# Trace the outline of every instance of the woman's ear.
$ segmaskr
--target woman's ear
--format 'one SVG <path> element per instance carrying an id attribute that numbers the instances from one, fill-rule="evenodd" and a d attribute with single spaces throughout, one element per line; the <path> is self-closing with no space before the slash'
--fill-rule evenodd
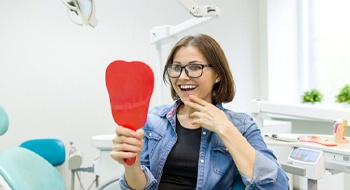
<path id="1" fill-rule="evenodd" d="M 220 77 L 217 76 L 215 82 L 216 83 L 220 82 L 221 78 L 220 80 Z"/>

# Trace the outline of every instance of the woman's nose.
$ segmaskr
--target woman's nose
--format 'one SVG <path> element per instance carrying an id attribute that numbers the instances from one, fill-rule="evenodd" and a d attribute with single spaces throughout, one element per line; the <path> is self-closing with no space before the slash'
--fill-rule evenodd
<path id="1" fill-rule="evenodd" d="M 191 77 L 188 76 L 188 73 L 186 69 L 184 68 L 182 68 L 182 70 L 180 74 L 179 78 L 183 78 L 187 79 Z"/>

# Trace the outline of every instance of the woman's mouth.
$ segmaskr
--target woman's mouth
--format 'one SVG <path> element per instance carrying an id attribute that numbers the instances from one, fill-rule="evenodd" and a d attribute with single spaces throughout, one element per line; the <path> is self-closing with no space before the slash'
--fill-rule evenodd
<path id="1" fill-rule="evenodd" d="M 179 85 L 179 88 L 183 91 L 188 91 L 193 90 L 198 87 L 195 85 Z"/>

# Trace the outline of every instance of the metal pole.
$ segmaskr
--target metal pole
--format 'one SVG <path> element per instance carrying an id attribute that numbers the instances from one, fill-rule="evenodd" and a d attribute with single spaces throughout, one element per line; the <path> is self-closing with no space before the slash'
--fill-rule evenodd
<path id="1" fill-rule="evenodd" d="M 74 190 L 75 182 L 75 171 L 71 170 L 71 183 L 70 190 Z"/>
<path id="2" fill-rule="evenodd" d="M 309 179 L 308 178 L 308 182 L 307 185 L 308 183 L 308 188 L 306 189 L 311 190 L 317 190 L 317 180 Z"/>

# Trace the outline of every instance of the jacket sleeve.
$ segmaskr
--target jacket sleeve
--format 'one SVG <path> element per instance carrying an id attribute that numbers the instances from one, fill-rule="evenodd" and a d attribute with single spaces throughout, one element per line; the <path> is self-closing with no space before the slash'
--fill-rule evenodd
<path id="1" fill-rule="evenodd" d="M 246 189 L 251 190 L 255 189 L 264 190 L 289 190 L 288 178 L 286 174 L 282 169 L 278 163 L 276 157 L 270 149 L 268 149 L 266 144 L 263 139 L 261 135 L 261 131 L 251 117 L 247 115 L 243 123 L 242 128 L 239 129 L 243 135 L 257 152 L 256 157 L 256 161 L 254 167 L 254 173 L 253 180 L 241 174 L 243 182 L 246 186 Z"/>
<path id="2" fill-rule="evenodd" d="M 149 190 L 154 189 L 155 183 L 156 185 L 156 180 L 153 176 L 149 169 L 146 167 L 142 165 L 141 164 L 141 168 L 145 175 L 147 181 L 146 185 L 145 190 Z M 128 185 L 125 179 L 125 175 L 123 174 L 120 180 L 120 182 L 119 184 L 121 189 L 124 190 L 131 190 L 131 189 Z"/>

